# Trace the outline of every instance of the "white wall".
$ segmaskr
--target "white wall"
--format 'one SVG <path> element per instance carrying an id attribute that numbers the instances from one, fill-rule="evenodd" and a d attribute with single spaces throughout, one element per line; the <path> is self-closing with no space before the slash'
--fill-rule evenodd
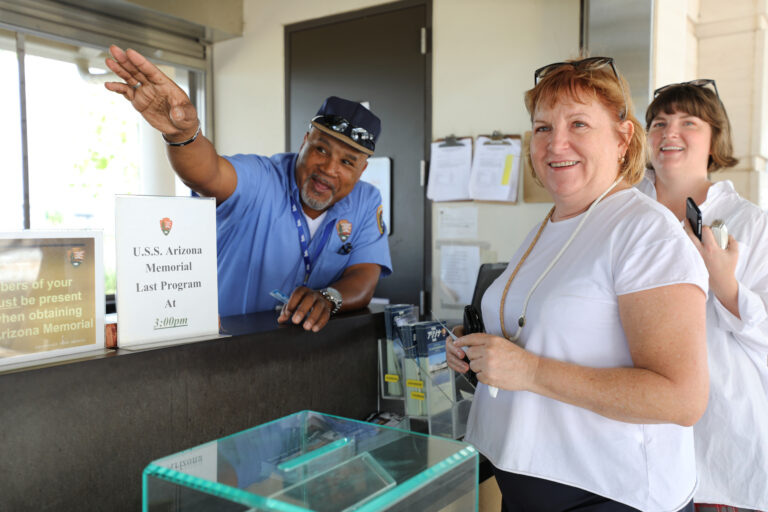
<path id="1" fill-rule="evenodd" d="M 534 70 L 543 65 L 579 56 L 579 0 L 517 0 L 513 1 L 489 0 L 470 2 L 459 0 L 435 0 L 433 17 L 433 138 L 454 134 L 461 136 L 485 134 L 495 131 L 521 134 L 530 129 L 530 119 L 523 102 L 524 92 L 534 86 Z M 440 246 L 448 241 L 437 240 L 438 209 L 473 206 L 478 210 L 478 241 L 481 246 L 481 262 L 508 261 L 529 230 L 542 221 L 552 203 L 524 204 L 521 199 L 515 206 L 472 202 L 434 203 L 432 209 L 433 283 L 431 310 L 442 319 L 461 318 L 461 310 L 450 307 L 451 301 L 439 286 L 441 259 Z"/>
<path id="2" fill-rule="evenodd" d="M 696 0 L 685 2 L 677 0 L 657 0 L 654 9 L 654 30 L 652 87 L 655 89 L 663 85 L 697 78 L 694 25 L 697 16 L 689 23 L 689 13 L 694 14 L 697 10 Z M 644 120 L 644 113 L 637 118 Z"/>
<path id="3" fill-rule="evenodd" d="M 768 40 L 766 29 L 768 22 L 768 7 L 764 1 L 742 0 L 731 0 L 727 2 L 718 2 L 711 0 L 700 0 L 700 15 L 696 30 L 699 43 L 698 63 L 699 71 L 704 77 L 716 79 L 721 97 L 726 106 L 732 125 L 734 137 L 734 151 L 741 162 L 736 168 L 719 172 L 711 177 L 718 179 L 732 179 L 739 193 L 765 208 L 768 204 L 768 178 L 765 171 L 768 160 L 768 93 L 766 80 L 768 51 Z"/>

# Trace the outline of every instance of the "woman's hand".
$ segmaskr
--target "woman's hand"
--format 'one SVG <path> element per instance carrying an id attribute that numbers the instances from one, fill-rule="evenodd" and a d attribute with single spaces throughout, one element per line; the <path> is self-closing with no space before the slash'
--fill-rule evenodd
<path id="1" fill-rule="evenodd" d="M 465 373 L 470 369 L 469 364 L 463 360 L 466 354 L 457 344 L 459 340 L 454 341 L 450 336 L 446 338 L 446 359 L 448 366 L 458 373 Z M 463 335 L 463 326 L 455 326 L 452 331 L 460 340 Z"/>
<path id="2" fill-rule="evenodd" d="M 501 337 L 483 333 L 476 333 L 459 338 L 452 347 L 447 346 L 447 358 L 451 367 L 455 370 L 463 373 L 469 367 L 476 373 L 479 381 L 487 385 L 509 390 L 526 390 L 531 388 L 535 377 L 539 359 L 535 354 L 529 352 Z M 467 354 L 471 362 L 469 365 L 462 361 L 463 354 Z"/>
<path id="3" fill-rule="evenodd" d="M 710 289 L 721 303 L 735 316 L 740 318 L 738 307 L 738 282 L 735 276 L 735 272 L 738 261 L 739 251 L 738 242 L 729 234 L 727 249 L 722 249 L 717 242 L 709 226 L 702 226 L 702 238 L 701 242 L 693 234 L 690 228 L 686 223 L 686 230 L 701 255 L 709 274 L 709 285 Z"/>

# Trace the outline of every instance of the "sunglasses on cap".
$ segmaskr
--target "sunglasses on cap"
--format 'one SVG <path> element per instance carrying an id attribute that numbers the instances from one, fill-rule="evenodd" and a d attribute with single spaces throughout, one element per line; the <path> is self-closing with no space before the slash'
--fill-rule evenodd
<path id="1" fill-rule="evenodd" d="M 705 88 L 711 86 L 717 97 L 719 101 L 720 99 L 716 84 L 714 79 L 697 79 L 690 81 L 685 82 L 670 84 L 666 85 L 659 88 L 654 91 L 654 98 L 658 96 L 661 93 L 671 88 L 682 86 L 691 86 Z"/>
<path id="2" fill-rule="evenodd" d="M 619 117 L 622 121 L 626 118 L 627 108 L 627 103 L 626 96 L 621 79 L 615 66 L 613 57 L 601 57 L 591 57 L 574 61 L 562 62 L 558 62 L 547 65 L 537 69 L 534 74 L 535 85 L 538 85 L 539 81 L 550 73 L 564 66 L 570 66 L 578 70 L 593 71 L 608 66 L 610 67 L 621 89 L 624 103 L 624 108 Z"/>
<path id="3" fill-rule="evenodd" d="M 375 149 L 375 140 L 374 135 L 364 128 L 353 126 L 348 120 L 341 116 L 331 115 L 318 115 L 311 119 L 312 122 L 317 123 L 347 137 L 358 144 L 372 151 Z"/>

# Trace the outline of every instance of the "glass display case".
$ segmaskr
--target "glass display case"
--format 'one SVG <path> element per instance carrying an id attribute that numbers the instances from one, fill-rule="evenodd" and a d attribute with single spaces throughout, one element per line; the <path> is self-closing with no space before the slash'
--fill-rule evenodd
<path id="1" fill-rule="evenodd" d="M 284 511 L 288 512 L 385 511 L 477 511 L 478 489 L 478 452 L 463 442 L 401 430 L 309 411 L 303 411 L 260 426 L 151 462 L 143 472 L 143 511 Z"/>

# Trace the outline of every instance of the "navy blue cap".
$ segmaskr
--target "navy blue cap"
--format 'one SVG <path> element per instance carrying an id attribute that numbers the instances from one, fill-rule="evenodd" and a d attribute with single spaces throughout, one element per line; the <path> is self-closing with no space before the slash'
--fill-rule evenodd
<path id="1" fill-rule="evenodd" d="M 381 131 L 381 120 L 368 109 L 360 103 L 333 96 L 326 99 L 311 122 L 312 126 L 340 140 L 365 154 L 372 155 L 374 151 L 376 141 Z"/>

